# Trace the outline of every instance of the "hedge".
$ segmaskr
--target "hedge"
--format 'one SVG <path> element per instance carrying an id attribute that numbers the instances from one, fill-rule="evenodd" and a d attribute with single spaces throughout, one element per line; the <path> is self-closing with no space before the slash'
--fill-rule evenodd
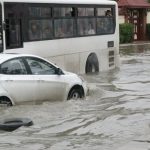
<path id="1" fill-rule="evenodd" d="M 124 24 L 120 24 L 119 27 L 120 39 L 120 43 L 129 43 L 133 41 L 133 37 L 134 29 L 133 25 L 129 23 L 122 23 Z"/>

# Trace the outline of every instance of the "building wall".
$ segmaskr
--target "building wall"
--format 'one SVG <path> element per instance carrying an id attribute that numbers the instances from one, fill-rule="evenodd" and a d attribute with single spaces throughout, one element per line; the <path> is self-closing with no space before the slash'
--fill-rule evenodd
<path id="1" fill-rule="evenodd" d="M 125 17 L 121 15 L 119 15 L 119 22 L 120 24 L 125 22 Z M 147 23 L 150 23 L 150 12 L 148 12 L 147 15 Z"/>
<path id="2" fill-rule="evenodd" d="M 120 24 L 125 22 L 125 17 L 124 16 L 120 16 L 119 14 L 119 22 Z"/>

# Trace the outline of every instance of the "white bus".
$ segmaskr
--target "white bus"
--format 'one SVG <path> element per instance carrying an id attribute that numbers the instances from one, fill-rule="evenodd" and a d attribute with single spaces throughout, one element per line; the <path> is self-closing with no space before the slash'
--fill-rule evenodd
<path id="1" fill-rule="evenodd" d="M 0 11 L 0 51 L 6 53 L 25 53 L 38 55 L 43 57 L 47 59 L 66 70 L 78 73 L 80 74 L 92 72 L 106 71 L 115 68 L 119 66 L 119 38 L 118 15 L 118 9 L 116 1 L 100 0 L 0 0 L 1 4 Z"/>

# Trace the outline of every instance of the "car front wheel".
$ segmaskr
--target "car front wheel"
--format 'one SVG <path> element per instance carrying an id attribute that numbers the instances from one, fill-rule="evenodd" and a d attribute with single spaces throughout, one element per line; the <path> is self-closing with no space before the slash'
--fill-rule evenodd
<path id="1" fill-rule="evenodd" d="M 70 100 L 71 99 L 76 100 L 82 98 L 83 96 L 81 89 L 73 89 L 70 93 L 68 99 Z"/>

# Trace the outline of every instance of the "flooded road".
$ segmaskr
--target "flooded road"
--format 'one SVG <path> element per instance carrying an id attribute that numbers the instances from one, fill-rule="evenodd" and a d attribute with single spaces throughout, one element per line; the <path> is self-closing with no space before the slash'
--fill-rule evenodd
<path id="1" fill-rule="evenodd" d="M 150 52 L 143 52 L 145 53 L 126 55 L 121 57 L 121 68 L 109 72 L 101 73 L 97 75 L 90 75 L 84 76 L 88 83 L 90 90 L 89 95 L 86 100 L 57 102 L 47 102 L 40 104 L 30 104 L 20 105 L 8 108 L 0 108 L 0 119 L 15 117 L 27 117 L 33 119 L 34 125 L 30 127 L 22 127 L 12 132 L 0 132 L 0 150 L 77 150 L 117 150 L 125 144 L 131 141 L 140 141 L 145 142 L 146 140 L 150 140 L 148 137 L 150 133 Z M 148 145 L 146 150 L 149 150 L 150 146 Z"/>

